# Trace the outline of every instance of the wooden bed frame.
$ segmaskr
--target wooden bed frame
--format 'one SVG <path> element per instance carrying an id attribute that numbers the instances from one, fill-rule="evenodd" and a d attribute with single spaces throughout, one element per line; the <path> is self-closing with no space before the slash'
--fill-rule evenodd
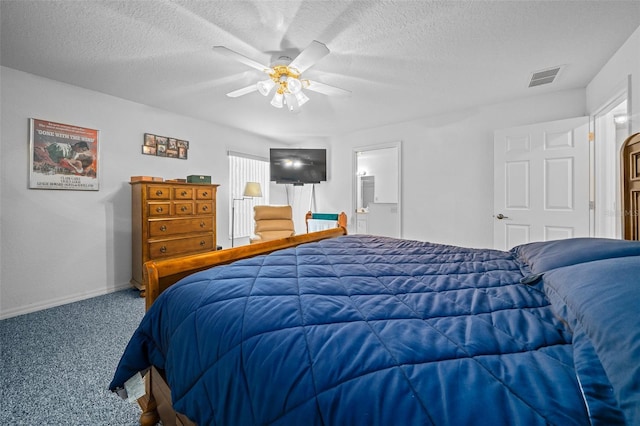
<path id="1" fill-rule="evenodd" d="M 146 289 L 145 298 L 147 310 L 164 290 L 182 278 L 199 271 L 226 264 L 242 259 L 270 253 L 277 250 L 293 247 L 302 244 L 347 235 L 346 226 L 340 226 L 335 228 L 296 236 L 201 254 L 192 255 L 176 258 L 145 262 L 143 269 L 143 283 Z M 196 424 L 183 415 L 175 412 L 172 406 L 170 390 L 161 372 L 153 367 L 145 374 L 146 386 L 146 395 L 137 400 L 143 411 L 140 418 L 140 425 L 145 426 L 154 426 L 162 419 L 163 426 L 179 425 L 186 426 L 195 426 Z"/>
<path id="2" fill-rule="evenodd" d="M 339 227 L 347 228 L 347 222 L 348 224 L 347 216 L 344 212 L 340 212 L 342 213 L 337 214 L 337 222 Z M 305 222 L 307 234 L 309 231 L 309 226 L 308 221 L 313 218 L 313 213 L 310 211 L 308 211 L 305 216 Z"/>

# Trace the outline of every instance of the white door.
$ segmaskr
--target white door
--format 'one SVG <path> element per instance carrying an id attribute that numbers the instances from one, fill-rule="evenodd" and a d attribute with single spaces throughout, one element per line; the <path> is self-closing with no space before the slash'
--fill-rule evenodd
<path id="1" fill-rule="evenodd" d="M 589 236 L 589 127 L 588 116 L 495 131 L 494 138 L 494 249 L 507 250 L 517 245 L 535 241 L 543 241 L 585 236 Z"/>

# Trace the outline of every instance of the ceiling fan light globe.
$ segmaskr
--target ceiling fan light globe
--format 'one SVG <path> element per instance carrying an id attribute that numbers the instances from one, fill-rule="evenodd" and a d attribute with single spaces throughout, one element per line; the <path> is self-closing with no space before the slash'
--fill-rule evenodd
<path id="1" fill-rule="evenodd" d="M 285 93 L 284 96 L 287 107 L 291 112 L 297 112 L 299 109 L 299 105 L 297 100 L 295 96 L 289 93 Z"/>
<path id="2" fill-rule="evenodd" d="M 299 92 L 295 94 L 295 96 L 298 106 L 301 106 L 305 104 L 309 100 L 308 96 L 305 95 L 303 91 L 299 91 Z"/>
<path id="3" fill-rule="evenodd" d="M 276 92 L 271 101 L 271 105 L 277 108 L 281 108 L 283 107 L 283 103 L 284 97 L 282 93 Z"/>
<path id="4" fill-rule="evenodd" d="M 268 79 L 263 81 L 259 81 L 256 85 L 257 88 L 260 94 L 264 96 L 268 96 L 268 95 L 275 85 L 274 81 L 270 79 Z"/>
<path id="5" fill-rule="evenodd" d="M 287 79 L 287 87 L 288 91 L 292 94 L 296 94 L 300 92 L 302 89 L 302 82 L 297 78 L 289 76 Z"/>

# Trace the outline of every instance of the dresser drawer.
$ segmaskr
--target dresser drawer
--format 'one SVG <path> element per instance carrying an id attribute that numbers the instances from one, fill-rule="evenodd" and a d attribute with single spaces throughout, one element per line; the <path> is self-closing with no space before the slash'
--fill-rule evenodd
<path id="1" fill-rule="evenodd" d="M 194 189 L 195 188 L 189 187 L 176 187 L 178 188 L 174 188 L 174 199 L 177 200 L 189 200 L 193 199 Z"/>
<path id="2" fill-rule="evenodd" d="M 171 209 L 171 202 L 149 202 L 147 205 L 148 212 L 148 216 L 152 217 L 163 216 L 167 216 L 171 214 L 170 207 Z"/>
<path id="3" fill-rule="evenodd" d="M 194 206 L 193 202 L 175 202 L 174 205 L 174 209 L 173 213 L 178 216 L 183 215 L 192 215 L 194 211 L 194 209 L 193 211 Z"/>
<path id="4" fill-rule="evenodd" d="M 214 211 L 213 210 L 213 203 L 211 202 L 196 202 L 196 214 L 209 214 Z"/>
<path id="5" fill-rule="evenodd" d="M 203 251 L 207 251 L 212 250 L 214 246 L 213 242 L 214 238 L 214 234 L 206 234 L 206 235 L 153 242 L 149 242 L 149 249 L 150 259 L 155 259 L 176 256 Z"/>
<path id="6" fill-rule="evenodd" d="M 202 232 L 210 232 L 214 231 L 213 226 L 213 217 L 206 217 L 202 218 L 169 219 L 165 220 L 149 220 L 149 237 L 159 237 Z"/>
<path id="7" fill-rule="evenodd" d="M 171 192 L 169 186 L 160 186 L 150 185 L 147 189 L 147 199 L 158 200 L 170 199 Z"/>
<path id="8" fill-rule="evenodd" d="M 196 199 L 199 200 L 212 200 L 213 198 L 213 191 L 209 188 L 196 188 Z"/>

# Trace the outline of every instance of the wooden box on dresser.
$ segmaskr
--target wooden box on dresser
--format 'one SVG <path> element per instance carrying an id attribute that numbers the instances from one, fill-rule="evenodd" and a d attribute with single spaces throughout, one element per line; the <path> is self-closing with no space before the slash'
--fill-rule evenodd
<path id="1" fill-rule="evenodd" d="M 174 182 L 153 182 L 137 181 L 131 182 L 132 194 L 132 275 L 131 284 L 142 291 L 140 296 L 144 296 L 143 275 L 143 264 L 148 261 L 216 250 L 216 193 L 218 184 L 197 184 Z"/>

